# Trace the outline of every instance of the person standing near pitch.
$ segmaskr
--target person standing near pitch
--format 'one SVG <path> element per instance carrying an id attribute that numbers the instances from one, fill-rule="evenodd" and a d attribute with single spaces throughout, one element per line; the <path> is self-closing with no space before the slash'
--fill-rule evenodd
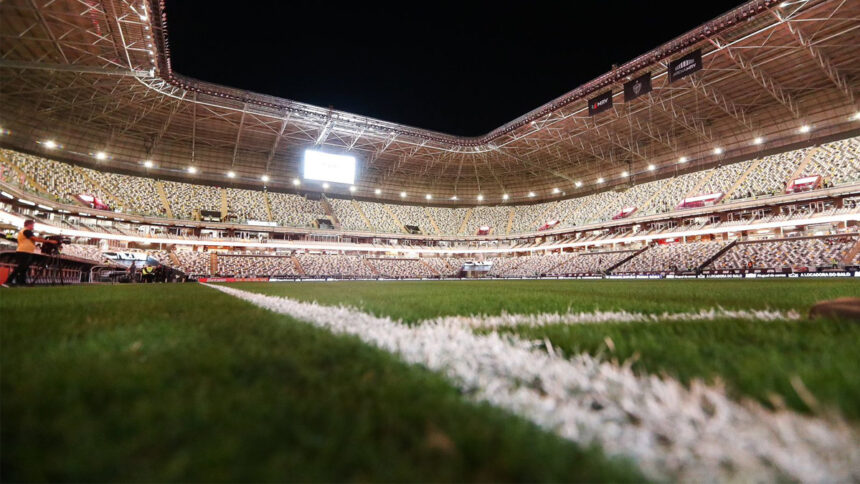
<path id="1" fill-rule="evenodd" d="M 25 220 L 23 228 L 17 233 L 17 247 L 15 256 L 16 268 L 10 276 L 9 283 L 10 286 L 19 285 L 26 285 L 29 268 L 33 260 L 35 249 L 35 242 L 56 244 L 56 241 L 42 238 L 34 235 L 33 231 L 34 225 L 34 220 Z"/>

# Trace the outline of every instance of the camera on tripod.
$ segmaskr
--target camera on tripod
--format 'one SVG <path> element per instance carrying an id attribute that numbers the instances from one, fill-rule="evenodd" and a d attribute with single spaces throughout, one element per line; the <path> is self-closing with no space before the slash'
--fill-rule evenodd
<path id="1" fill-rule="evenodd" d="M 45 255 L 59 255 L 61 249 L 64 244 L 70 244 L 72 239 L 59 235 L 53 235 L 45 237 L 46 240 L 56 241 L 56 243 L 43 243 L 41 246 L 41 253 Z"/>

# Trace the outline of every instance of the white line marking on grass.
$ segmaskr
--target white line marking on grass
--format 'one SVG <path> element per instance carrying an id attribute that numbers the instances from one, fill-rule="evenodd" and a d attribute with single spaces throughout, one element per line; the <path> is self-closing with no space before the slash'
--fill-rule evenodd
<path id="1" fill-rule="evenodd" d="M 631 457 L 651 478 L 691 481 L 772 481 L 782 478 L 810 482 L 860 481 L 860 446 L 854 432 L 843 422 L 803 416 L 789 411 L 769 411 L 754 403 L 738 403 L 729 399 L 721 389 L 694 382 L 688 389 L 678 381 L 664 377 L 635 375 L 629 366 L 618 366 L 581 353 L 567 360 L 536 349 L 528 342 L 495 332 L 475 335 L 467 325 L 436 321 L 411 326 L 344 307 L 325 306 L 247 292 L 224 286 L 209 286 L 269 310 L 284 314 L 336 333 L 355 335 L 368 344 L 399 355 L 403 360 L 441 372 L 465 393 L 528 419 L 546 429 L 580 444 L 598 443 L 608 454 Z"/>
<path id="2" fill-rule="evenodd" d="M 691 312 L 652 314 L 635 313 L 624 311 L 608 311 L 530 314 L 511 314 L 505 313 L 495 316 L 447 316 L 425 321 L 444 325 L 463 325 L 474 328 L 493 328 L 523 326 L 536 327 L 559 324 L 635 323 L 648 323 L 682 321 L 740 320 L 765 322 L 770 321 L 800 320 L 800 314 L 792 310 L 787 312 L 767 310 L 728 310 L 719 308 Z"/>

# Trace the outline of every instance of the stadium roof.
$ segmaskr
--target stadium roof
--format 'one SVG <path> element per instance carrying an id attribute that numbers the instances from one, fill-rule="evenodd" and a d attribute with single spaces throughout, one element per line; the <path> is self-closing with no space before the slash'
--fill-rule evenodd
<path id="1" fill-rule="evenodd" d="M 642 181 L 816 137 L 855 130 L 860 50 L 860 2 L 844 0 L 753 0 L 649 52 L 480 137 L 459 137 L 217 85 L 186 77 L 171 69 L 167 16 L 162 2 L 137 0 L 7 0 L 0 3 L 0 126 L 9 131 L 0 141 L 8 147 L 48 154 L 42 140 L 53 139 L 63 147 L 48 156 L 91 164 L 104 163 L 115 169 L 145 171 L 157 176 L 184 177 L 203 182 L 262 185 L 261 176 L 270 176 L 269 187 L 288 190 L 299 173 L 303 150 L 316 146 L 332 152 L 351 152 L 359 159 L 359 177 L 354 195 L 382 199 L 421 201 L 430 193 L 435 203 L 475 202 L 480 193 L 484 203 L 498 203 L 508 193 L 511 203 L 574 195 L 613 185 Z M 667 74 L 668 63 L 701 48 L 703 63 L 701 71 L 670 83 Z M 650 72 L 654 91 L 625 103 L 623 83 Z M 587 100 L 612 89 L 614 104 L 609 110 L 590 117 Z M 349 195 L 348 186 L 332 186 L 328 191 Z M 108 160 L 95 160 L 95 152 L 108 152 Z M 624 35 L 609 26 L 606 35 Z M 226 171 L 235 171 L 236 179 L 225 179 Z M 302 189 L 321 190 L 320 186 L 305 184 Z M 146 168 L 143 161 L 151 160 L 156 167 Z"/>

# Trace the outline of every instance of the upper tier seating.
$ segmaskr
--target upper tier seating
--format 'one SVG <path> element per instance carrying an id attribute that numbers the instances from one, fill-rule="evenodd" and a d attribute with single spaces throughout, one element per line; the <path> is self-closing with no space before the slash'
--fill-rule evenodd
<path id="1" fill-rule="evenodd" d="M 175 218 L 184 219 L 193 219 L 193 213 L 204 210 L 221 213 L 221 194 L 218 188 L 206 185 L 201 185 L 182 183 L 170 181 L 164 181 L 163 184 L 168 201 Z"/>
<path id="2" fill-rule="evenodd" d="M 317 219 L 326 218 L 325 211 L 319 200 L 313 200 L 299 195 L 276 192 L 268 192 L 267 194 L 274 221 L 283 226 L 307 227 L 311 227 Z"/>
<path id="3" fill-rule="evenodd" d="M 478 231 L 480 227 L 489 227 L 492 235 L 505 235 L 508 221 L 510 215 L 511 207 L 505 206 L 479 206 L 473 208 L 464 235 L 475 235 Z"/>
<path id="4" fill-rule="evenodd" d="M 245 222 L 249 220 L 264 221 L 269 221 L 269 216 L 266 207 L 266 193 L 262 191 L 227 188 L 226 193 L 228 205 L 228 213 L 236 217 L 238 222 Z"/>
<path id="5" fill-rule="evenodd" d="M 731 196 L 732 199 L 737 199 L 757 197 L 768 195 L 775 195 L 783 193 L 789 180 L 798 168 L 809 152 L 810 148 L 804 148 L 796 150 L 769 156 L 762 159 L 758 165 L 735 191 Z"/>
<path id="6" fill-rule="evenodd" d="M 334 198 L 328 200 L 334 212 L 335 216 L 340 223 L 343 229 L 353 231 L 367 231 L 369 230 L 362 216 L 356 209 L 351 200 L 347 200 Z"/>
<path id="7" fill-rule="evenodd" d="M 470 209 L 391 204 L 330 198 L 330 204 L 343 229 L 393 234 L 403 233 L 402 225 L 415 225 L 428 234 L 455 235 L 475 235 L 479 227 L 489 226 L 493 235 L 529 232 L 552 220 L 559 220 L 561 228 L 608 221 L 626 207 L 637 207 L 637 212 L 632 217 L 673 211 L 684 197 L 721 192 L 731 200 L 783 193 L 792 176 L 821 175 L 828 185 L 860 182 L 860 138 L 856 137 L 764 157 L 759 160 L 749 160 L 660 180 L 643 181 L 624 190 L 612 189 L 576 198 L 527 205 L 479 206 Z M 88 194 L 96 196 L 113 208 L 123 212 L 164 217 L 166 213 L 155 179 L 98 171 L 8 150 L 0 150 L 0 179 L 12 184 L 25 185 L 28 190 L 43 189 L 56 199 L 71 203 L 73 195 Z M 221 213 L 223 206 L 222 194 L 226 196 L 228 213 L 240 221 L 252 220 L 273 221 L 285 226 L 310 227 L 327 213 L 321 203 L 295 194 L 216 187 L 162 180 L 169 207 L 177 219 L 192 219 L 197 209 Z M 104 169 L 110 168 L 110 162 L 104 162 Z M 265 205 L 268 199 L 271 215 Z M 805 159 L 809 162 L 800 169 Z"/>

